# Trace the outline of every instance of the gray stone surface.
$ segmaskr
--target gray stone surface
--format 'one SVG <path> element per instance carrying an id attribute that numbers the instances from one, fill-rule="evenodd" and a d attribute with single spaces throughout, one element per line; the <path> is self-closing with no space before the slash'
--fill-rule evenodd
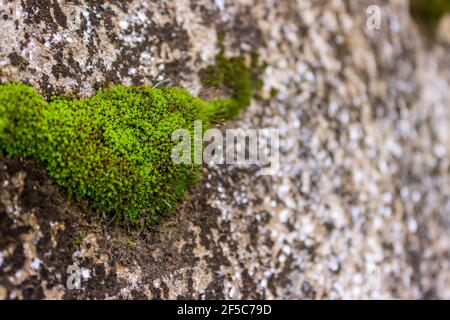
<path id="1" fill-rule="evenodd" d="M 279 176 L 260 176 L 258 169 L 227 166 L 204 167 L 202 180 L 173 216 L 166 219 L 162 227 L 149 231 L 120 228 L 68 199 L 65 193 L 54 185 L 40 166 L 27 159 L 0 159 L 0 298 L 354 298 L 450 298 L 450 96 L 449 20 L 443 21 L 440 35 L 434 45 L 424 41 L 409 15 L 407 0 L 375 1 L 382 9 L 381 30 L 366 30 L 365 11 L 369 1 L 248 1 L 71 1 L 18 1 L 0 1 L 0 81 L 25 81 L 42 92 L 87 97 L 101 87 L 117 83 L 154 85 L 159 82 L 186 87 L 194 94 L 200 93 L 198 70 L 214 61 L 219 33 L 225 36 L 226 54 L 247 54 L 256 49 L 268 66 L 264 74 L 263 100 L 254 102 L 231 127 L 281 128 L 281 167 Z M 66 286 L 68 265 L 77 265 L 82 271 L 81 289 L 69 290 Z M 277 89 L 277 96 L 270 98 L 272 88 Z"/>

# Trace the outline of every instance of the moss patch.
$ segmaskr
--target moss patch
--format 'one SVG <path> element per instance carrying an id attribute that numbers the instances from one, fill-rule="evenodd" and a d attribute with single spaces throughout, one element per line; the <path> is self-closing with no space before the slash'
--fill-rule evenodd
<path id="1" fill-rule="evenodd" d="M 219 56 L 216 66 L 207 68 L 204 74 L 210 81 L 209 86 L 227 87 L 231 94 L 228 99 L 218 99 L 207 102 L 193 96 L 181 88 L 130 87 L 118 85 L 102 91 L 87 99 L 73 99 L 54 97 L 47 102 L 31 87 L 18 83 L 8 83 L 0 86 L 0 148 L 9 156 L 32 157 L 45 164 L 49 174 L 57 184 L 65 188 L 77 200 L 88 199 L 91 207 L 100 211 L 113 214 L 118 221 L 136 224 L 153 224 L 166 214 L 172 212 L 199 174 L 199 165 L 173 164 L 170 153 L 177 142 L 171 141 L 171 135 L 174 130 L 182 128 L 193 134 L 194 120 L 202 120 L 205 125 L 232 118 L 250 103 L 252 88 L 251 71 L 245 64 L 243 58 L 227 58 Z"/>
<path id="2" fill-rule="evenodd" d="M 217 99 L 210 102 L 210 111 L 207 115 L 208 118 L 215 122 L 231 119 L 239 114 L 240 110 L 249 105 L 252 97 L 258 98 L 258 93 L 263 84 L 260 76 L 267 65 L 259 63 L 259 57 L 257 53 L 252 53 L 251 56 L 250 68 L 245 64 L 245 60 L 243 56 L 227 58 L 222 51 L 216 58 L 216 63 L 200 71 L 201 82 L 206 87 L 213 87 L 221 89 L 226 92 L 230 90 L 230 99 Z"/>
<path id="3" fill-rule="evenodd" d="M 434 37 L 436 33 L 440 21 L 443 16 L 450 13 L 450 0 L 410 0 L 410 10 L 412 16 L 421 27 L 425 34 Z"/>

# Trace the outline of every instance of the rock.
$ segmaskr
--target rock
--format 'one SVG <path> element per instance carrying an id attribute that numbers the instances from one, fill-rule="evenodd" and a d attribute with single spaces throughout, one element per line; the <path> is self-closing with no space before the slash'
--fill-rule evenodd
<path id="1" fill-rule="evenodd" d="M 25 81 L 47 95 L 55 93 L 86 98 L 98 89 L 115 83 L 153 85 L 162 81 L 187 88 L 194 94 L 200 93 L 198 71 L 215 60 L 218 36 L 223 34 L 226 53 L 247 55 L 255 49 L 268 65 L 263 76 L 262 100 L 255 101 L 230 127 L 280 127 L 281 163 L 279 176 L 260 176 L 254 169 L 220 165 L 205 167 L 202 179 L 173 217 L 168 217 L 162 226 L 150 231 L 121 228 L 76 203 L 52 183 L 41 166 L 28 159 L 0 159 L 0 299 L 31 298 L 96 298 L 103 299 L 126 298 L 142 299 L 155 298 L 450 298 L 450 179 L 449 44 L 443 36 L 432 47 L 426 44 L 410 17 L 407 1 L 385 1 L 381 6 L 381 30 L 366 29 L 366 1 L 333 1 L 327 4 L 305 1 L 262 2 L 249 0 L 216 2 L 212 1 L 102 1 L 65 4 L 25 1 L 0 2 L 0 51 L 1 81 Z"/>

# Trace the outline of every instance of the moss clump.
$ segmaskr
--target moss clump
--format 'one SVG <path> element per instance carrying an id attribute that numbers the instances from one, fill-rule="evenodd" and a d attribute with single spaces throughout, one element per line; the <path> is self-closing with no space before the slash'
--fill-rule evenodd
<path id="1" fill-rule="evenodd" d="M 207 87 L 213 87 L 221 89 L 226 92 L 229 91 L 230 99 L 217 99 L 210 102 L 210 111 L 207 115 L 212 121 L 219 122 L 223 120 L 227 120 L 237 116 L 242 109 L 249 105 L 253 94 L 258 92 L 261 88 L 263 84 L 260 75 L 266 66 L 259 63 L 259 57 L 257 53 L 252 53 L 250 67 L 246 67 L 244 56 L 228 58 L 221 52 L 216 58 L 216 64 L 203 69 L 200 73 L 202 84 Z"/>
<path id="2" fill-rule="evenodd" d="M 410 0 L 410 11 L 412 16 L 416 21 L 422 28 L 427 35 L 434 37 L 440 22 L 441 18 L 450 12 L 450 0 Z"/>
<path id="3" fill-rule="evenodd" d="M 132 222 L 142 219 L 150 222 L 158 213 L 168 211 L 186 192 L 189 181 L 194 177 L 195 169 L 184 165 L 174 165 L 171 160 L 171 150 L 175 143 L 171 141 L 171 133 L 178 128 L 192 130 L 194 120 L 198 119 L 201 109 L 205 107 L 205 102 L 192 96 L 184 90 L 176 88 L 154 89 L 147 87 L 134 88 L 119 85 L 100 92 L 91 98 L 80 100 L 55 97 L 49 102 L 44 101 L 33 89 L 22 84 L 10 83 L 0 88 L 1 127 L 1 147 L 9 155 L 31 156 L 46 164 L 48 172 L 57 184 L 66 188 L 76 199 L 89 198 L 94 207 L 110 212 L 125 214 L 124 218 Z"/>
<path id="4" fill-rule="evenodd" d="M 177 142 L 171 141 L 171 133 L 180 127 L 194 134 L 194 120 L 202 120 L 205 126 L 220 119 L 229 119 L 250 103 L 251 93 L 250 73 L 241 58 L 227 59 L 221 56 L 216 67 L 207 69 L 210 75 L 217 75 L 221 81 L 210 84 L 216 86 L 227 86 L 231 92 L 231 98 L 206 102 L 179 88 L 130 87 L 119 85 L 99 92 L 91 98 L 79 100 L 55 97 L 46 102 L 32 87 L 18 83 L 9 83 L 0 86 L 0 148 L 9 156 L 17 155 L 34 158 L 46 165 L 49 174 L 57 184 L 67 189 L 76 200 L 88 199 L 91 206 L 103 212 L 114 214 L 118 221 L 151 224 L 159 220 L 162 215 L 170 213 L 199 173 L 199 165 L 173 164 L 170 153 Z"/>

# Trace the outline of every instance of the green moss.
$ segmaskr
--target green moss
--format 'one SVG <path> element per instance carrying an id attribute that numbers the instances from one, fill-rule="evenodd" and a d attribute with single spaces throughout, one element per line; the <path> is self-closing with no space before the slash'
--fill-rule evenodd
<path id="1" fill-rule="evenodd" d="M 206 103 L 177 88 L 155 89 L 147 87 L 137 87 L 116 86 L 100 92 L 91 98 L 80 100 L 55 97 L 49 102 L 44 101 L 34 90 L 24 84 L 10 83 L 0 87 L 0 121 L 1 148 L 9 155 L 31 156 L 46 164 L 48 172 L 57 184 L 65 188 L 78 200 L 88 198 L 93 207 L 120 215 L 127 221 L 134 222 L 142 221 L 151 222 L 162 212 L 169 212 L 185 193 L 190 182 L 195 176 L 196 168 L 183 165 L 175 165 L 171 160 L 171 151 L 176 142 L 171 142 L 171 133 L 179 127 L 193 131 L 193 122 L 199 118 L 201 109 L 205 108 Z"/>
<path id="2" fill-rule="evenodd" d="M 209 85 L 225 87 L 231 92 L 231 98 L 206 102 L 179 88 L 130 87 L 119 85 L 106 89 L 87 99 L 73 99 L 54 97 L 47 102 L 31 87 L 18 83 L 8 83 L 0 86 L 0 148 L 9 156 L 19 156 L 32 157 L 46 165 L 49 174 L 57 184 L 65 188 L 77 200 L 88 199 L 91 207 L 100 211 L 113 214 L 117 221 L 148 225 L 157 222 L 164 215 L 172 212 L 199 174 L 199 165 L 174 164 L 171 159 L 172 148 L 179 142 L 170 141 L 173 130 L 184 128 L 193 135 L 194 120 L 202 120 L 205 125 L 235 116 L 250 103 L 252 86 L 250 72 L 242 58 L 227 58 L 220 56 L 217 60 L 217 65 L 205 71 L 211 81 Z"/>
<path id="3" fill-rule="evenodd" d="M 422 28 L 424 32 L 432 37 L 434 37 L 440 22 L 441 18 L 450 12 L 450 0 L 410 0 L 410 7 L 411 15 Z"/>
<path id="4" fill-rule="evenodd" d="M 218 99 L 210 103 L 211 111 L 208 117 L 216 116 L 216 121 L 225 120 L 232 118 L 237 115 L 242 108 L 250 104 L 251 96 L 251 81 L 250 74 L 245 65 L 243 57 L 236 57 L 228 59 L 223 55 L 219 55 L 216 59 L 216 64 L 201 71 L 200 75 L 202 80 L 202 84 L 206 86 L 218 88 L 231 91 L 230 93 L 231 99 Z"/>

